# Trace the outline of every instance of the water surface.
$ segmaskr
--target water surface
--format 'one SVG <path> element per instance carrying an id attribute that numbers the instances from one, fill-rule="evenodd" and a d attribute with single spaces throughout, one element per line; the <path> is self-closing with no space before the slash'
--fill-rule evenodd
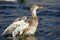
<path id="1" fill-rule="evenodd" d="M 37 28 L 36 34 L 35 35 L 37 36 L 29 36 L 29 37 L 36 38 L 39 40 L 60 40 L 60 6 L 52 5 L 54 6 L 50 5 L 42 5 L 45 7 L 43 9 L 39 9 L 38 8 L 37 13 L 39 20 L 39 24 Z M 15 40 L 15 36 L 14 39 L 12 38 L 8 38 L 12 36 L 10 35 L 6 35 L 2 37 L 1 35 L 3 31 L 4 31 L 6 27 L 8 27 L 9 24 L 10 26 L 11 22 L 12 24 L 14 20 L 20 16 L 24 16 L 31 17 L 30 11 L 29 8 L 31 7 L 24 7 L 24 5 L 20 3 L 21 4 L 19 4 L 15 2 L 0 2 L 1 6 L 0 4 L 0 40 L 11 40 Z M 17 40 L 21 40 L 17 38 L 19 38 L 19 35 L 16 39 Z M 9 7 L 9 5 L 10 5 L 10 6 Z M 27 37 L 27 38 L 28 38 L 28 37 Z"/>

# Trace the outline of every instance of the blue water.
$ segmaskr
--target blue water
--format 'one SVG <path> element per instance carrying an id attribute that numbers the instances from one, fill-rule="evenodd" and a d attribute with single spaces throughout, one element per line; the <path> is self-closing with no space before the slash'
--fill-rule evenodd
<path id="1" fill-rule="evenodd" d="M 38 38 L 38 40 L 60 40 L 60 6 L 55 5 L 51 6 L 53 5 L 41 5 L 45 7 L 43 9 L 39 9 L 38 8 L 37 13 L 39 20 L 39 24 L 37 28 L 36 35 Z M 29 8 L 31 7 L 24 7 L 24 4 L 22 3 L 19 4 L 15 2 L 0 2 L 0 34 L 1 35 L 5 28 L 9 26 L 7 25 L 10 25 L 17 17 L 21 16 L 25 16 L 30 17 L 31 15 L 30 16 L 30 12 Z M 7 39 L 1 36 L 0 37 L 0 40 L 7 40 Z M 9 7 L 9 5 L 10 5 L 10 6 Z"/>

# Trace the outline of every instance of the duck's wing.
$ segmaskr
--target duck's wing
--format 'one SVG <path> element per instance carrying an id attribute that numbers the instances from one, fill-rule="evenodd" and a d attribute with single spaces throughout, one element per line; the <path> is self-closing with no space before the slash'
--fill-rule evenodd
<path id="1" fill-rule="evenodd" d="M 3 35 L 12 33 L 12 32 L 15 28 L 19 26 L 20 21 L 16 21 L 18 22 L 14 22 L 6 28 L 2 34 Z"/>
<path id="2" fill-rule="evenodd" d="M 12 32 L 18 25 L 19 27 L 22 22 L 22 25 L 25 18 L 25 21 L 27 17 L 23 16 L 21 17 L 17 17 L 19 18 L 15 19 L 13 23 L 6 28 L 2 34 L 2 35 L 12 33 Z"/>
<path id="3" fill-rule="evenodd" d="M 23 32 L 25 28 L 26 29 L 29 25 L 29 23 L 24 21 L 22 22 L 21 22 L 20 26 L 15 29 L 12 33 L 13 36 L 17 35 L 19 33 L 20 36 Z"/>

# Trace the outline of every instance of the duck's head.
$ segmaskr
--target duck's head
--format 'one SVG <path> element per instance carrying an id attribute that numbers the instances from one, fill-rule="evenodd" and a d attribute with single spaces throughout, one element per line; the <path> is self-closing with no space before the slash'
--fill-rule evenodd
<path id="1" fill-rule="evenodd" d="M 31 11 L 39 9 L 42 9 L 44 7 L 42 6 L 32 5 L 30 9 Z"/>

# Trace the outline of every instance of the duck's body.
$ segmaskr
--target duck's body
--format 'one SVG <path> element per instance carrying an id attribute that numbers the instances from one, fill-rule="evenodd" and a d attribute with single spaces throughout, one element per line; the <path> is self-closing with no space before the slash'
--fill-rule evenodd
<path id="1" fill-rule="evenodd" d="M 37 28 L 38 24 L 38 17 L 37 19 L 36 17 L 32 19 L 32 21 L 30 21 L 30 25 L 28 26 L 29 27 L 25 29 L 23 33 L 24 36 L 26 34 L 31 35 L 29 34 L 34 34 Z M 35 21 L 33 21 L 33 20 L 34 20 Z"/>

